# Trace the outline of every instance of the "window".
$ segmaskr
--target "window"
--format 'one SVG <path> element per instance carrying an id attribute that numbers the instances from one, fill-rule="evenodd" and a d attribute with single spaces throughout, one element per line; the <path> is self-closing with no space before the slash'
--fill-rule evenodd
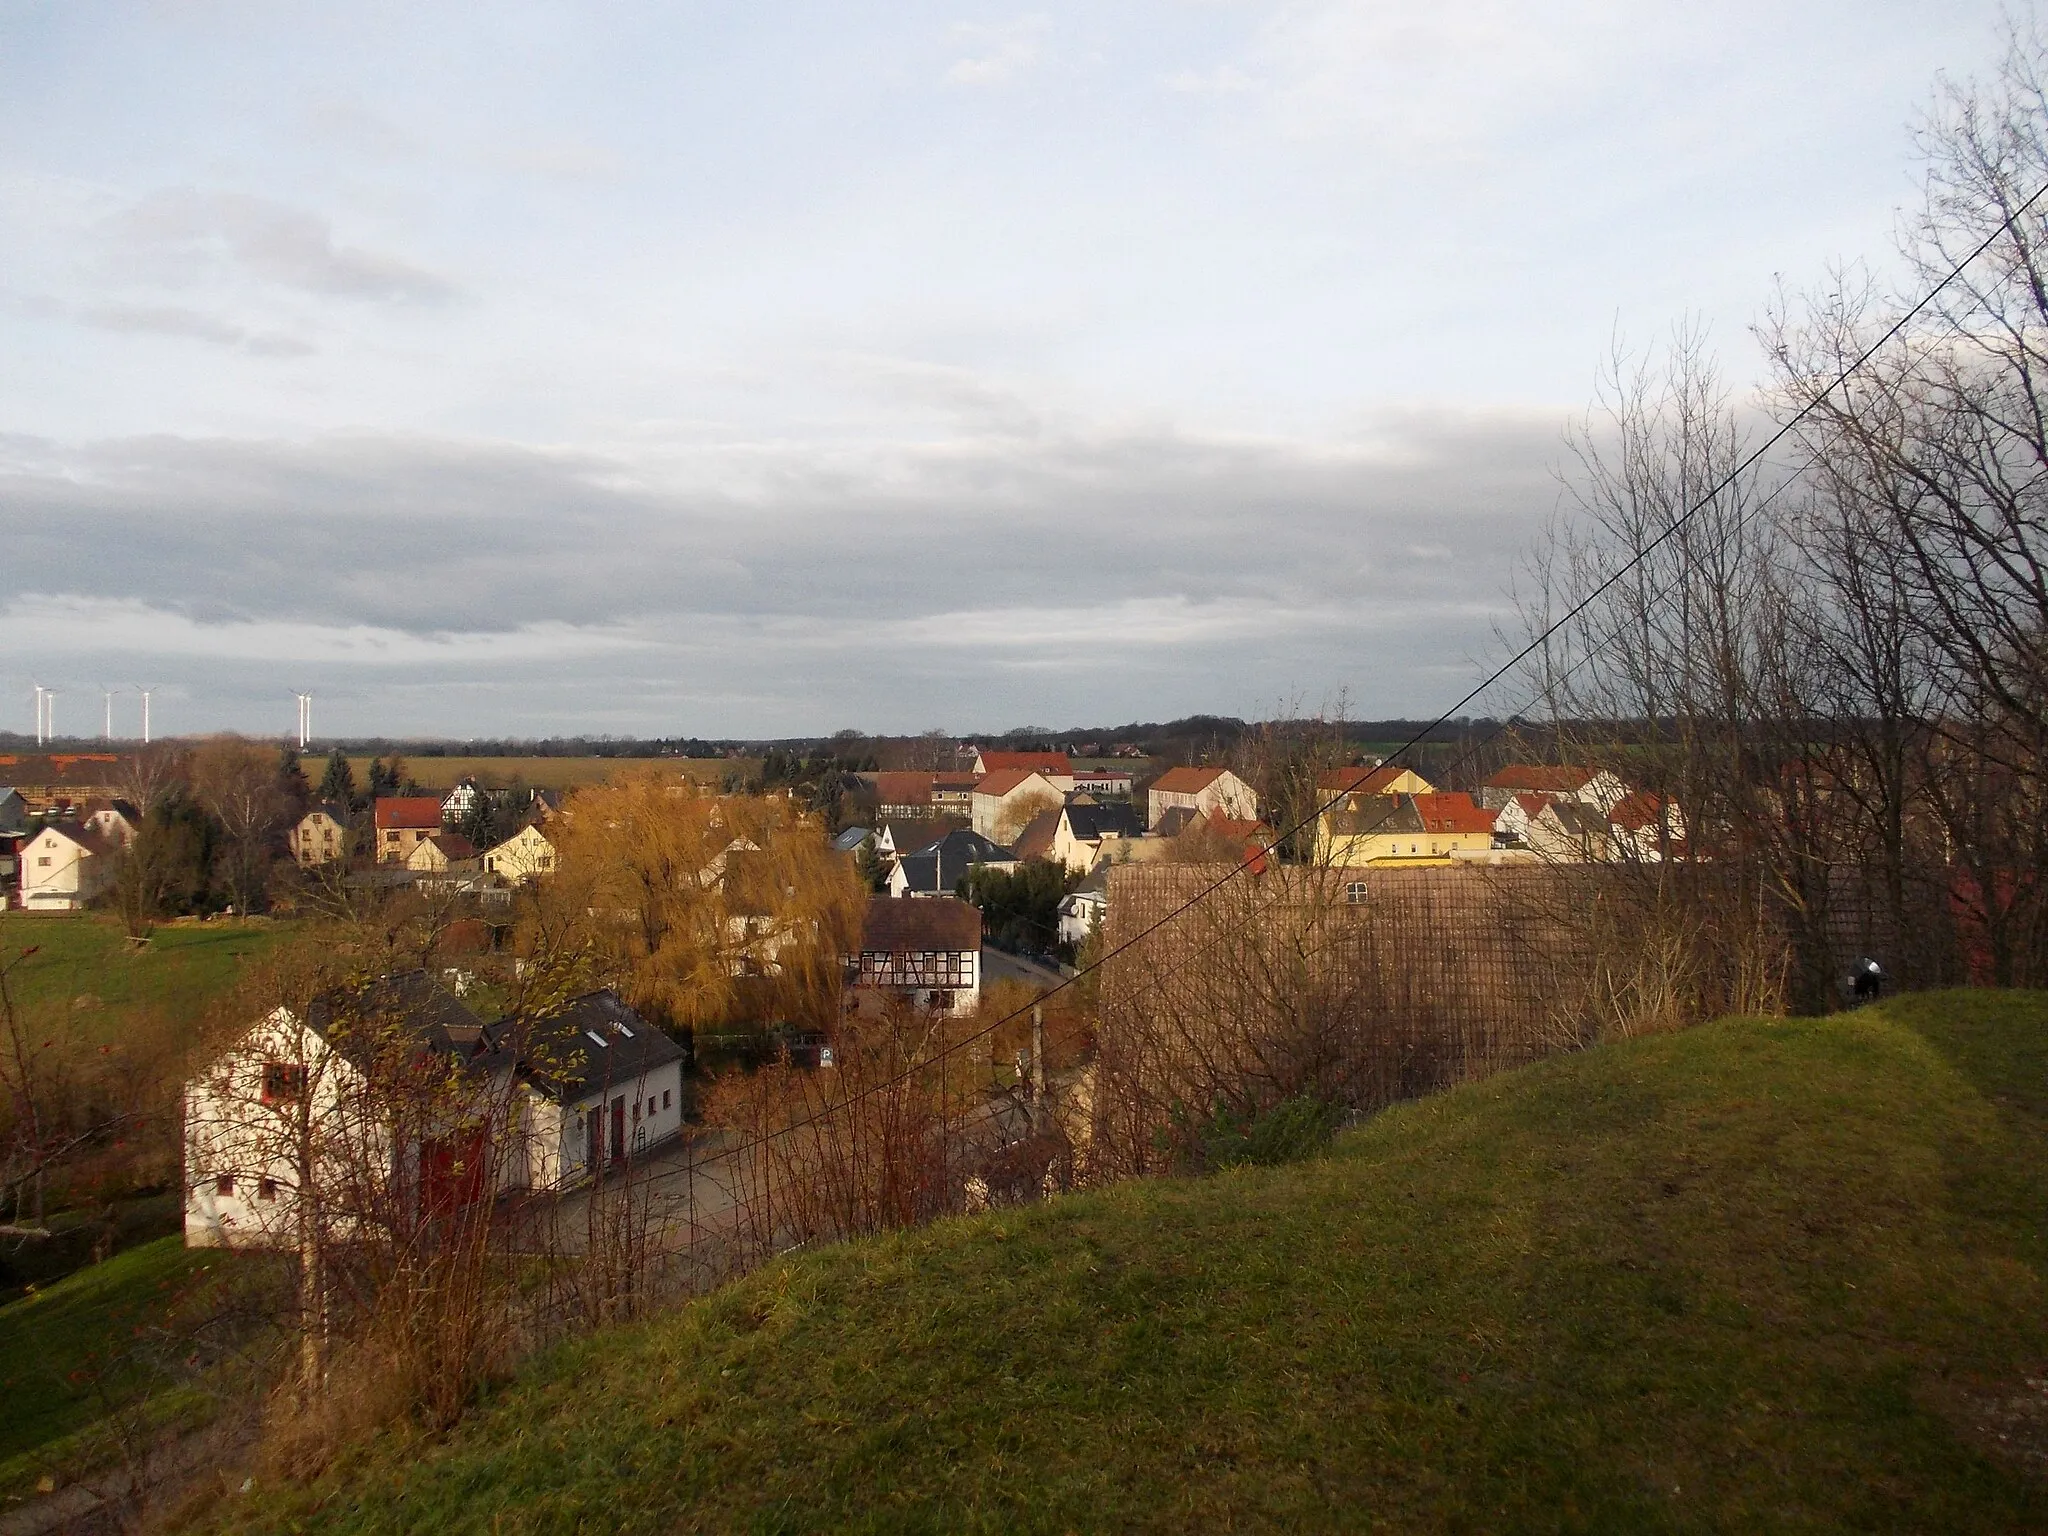
<path id="1" fill-rule="evenodd" d="M 52 863 L 52 856 L 45 855 L 38 858 L 38 866 L 45 868 L 50 867 Z"/>
<path id="2" fill-rule="evenodd" d="M 1354 881 L 1347 884 L 1345 891 L 1346 902 L 1353 904 L 1359 904 L 1367 901 L 1367 883 L 1363 881 Z"/>
<path id="3" fill-rule="evenodd" d="M 261 1097 L 265 1104 L 294 1101 L 304 1095 L 307 1071 L 306 1066 L 280 1063 L 266 1063 L 264 1067 Z"/>
<path id="4" fill-rule="evenodd" d="M 231 1174 L 222 1174 L 216 1178 L 216 1192 L 219 1197 L 232 1197 L 235 1192 L 235 1177 Z"/>
<path id="5" fill-rule="evenodd" d="M 258 1180 L 258 1199 L 265 1201 L 274 1201 L 277 1197 L 277 1183 L 273 1178 L 263 1177 Z"/>
<path id="6" fill-rule="evenodd" d="M 662 1090 L 661 1106 L 664 1111 L 671 1107 L 671 1090 Z"/>
<path id="7" fill-rule="evenodd" d="M 933 990 L 931 997 L 931 1006 L 936 1010 L 950 1010 L 954 1005 L 954 995 L 951 990 Z"/>

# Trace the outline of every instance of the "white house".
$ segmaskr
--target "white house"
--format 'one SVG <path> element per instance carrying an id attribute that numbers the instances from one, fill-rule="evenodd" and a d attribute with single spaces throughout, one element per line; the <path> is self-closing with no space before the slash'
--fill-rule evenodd
<path id="1" fill-rule="evenodd" d="M 511 883 L 531 882 L 552 874 L 556 866 L 556 853 L 552 844 L 536 825 L 530 823 L 484 853 L 482 866 L 486 872 L 495 873 Z"/>
<path id="2" fill-rule="evenodd" d="M 1068 755 L 1063 752 L 1031 752 L 988 750 L 976 750 L 973 761 L 973 772 L 977 778 L 984 778 L 992 774 L 1014 772 L 1035 772 L 1043 775 L 1060 795 L 1071 793 L 1076 789 L 1075 773 Z"/>
<path id="3" fill-rule="evenodd" d="M 1105 865 L 1074 891 L 1063 897 L 1059 905 L 1058 940 L 1063 943 L 1078 946 L 1099 928 L 1106 917 L 1109 868 Z"/>
<path id="4" fill-rule="evenodd" d="M 1014 868 L 1017 861 L 1010 851 L 967 829 L 957 829 L 921 848 L 898 856 L 890 871 L 887 884 L 891 898 L 951 897 L 960 881 L 975 867 Z"/>
<path id="5" fill-rule="evenodd" d="M 463 1206 L 503 1188 L 515 1062 L 499 1037 L 426 972 L 414 970 L 320 998 L 302 1019 L 283 1006 L 263 1017 L 189 1082 L 184 1093 L 186 1246 L 292 1246 L 301 1240 L 302 1213 L 326 1236 L 347 1241 L 375 1228 L 395 1226 L 440 1206 Z M 436 1068 L 416 1077 L 405 1070 L 424 1056 L 456 1065 L 452 1087 Z M 411 1097 L 405 1085 L 438 1083 Z"/>
<path id="6" fill-rule="evenodd" d="M 319 1000 L 302 1021 L 282 1007 L 263 1018 L 186 1085 L 186 1246 L 292 1246 L 301 1239 L 301 1212 L 311 1209 L 323 1235 L 342 1241 L 522 1189 L 557 1190 L 668 1139 L 681 1130 L 683 1111 L 682 1050 L 609 991 L 586 994 L 543 1018 L 486 1025 L 427 973 L 415 970 Z M 421 1097 L 407 1096 L 412 1083 L 428 1084 Z"/>
<path id="7" fill-rule="evenodd" d="M 123 799 L 91 801 L 80 817 L 80 826 L 95 833 L 122 852 L 132 847 L 141 829 L 142 815 L 133 805 Z"/>
<path id="8" fill-rule="evenodd" d="M 1059 808 L 1065 797 L 1055 780 L 1033 769 L 1013 768 L 991 772 L 977 782 L 971 796 L 971 824 L 974 832 L 996 844 L 1008 845 L 1039 812 Z"/>
<path id="9" fill-rule="evenodd" d="M 1611 770 L 1581 765 L 1544 765 L 1516 764 L 1502 768 L 1489 777 L 1478 793 L 1479 802 L 1491 809 L 1502 810 L 1517 795 L 1532 794 L 1551 799 L 1571 799 L 1593 806 L 1604 816 L 1629 793 L 1628 787 Z"/>
<path id="10" fill-rule="evenodd" d="M 629 1160 L 680 1133 L 683 1123 L 683 1052 L 664 1032 L 644 1020 L 613 992 L 606 989 L 573 999 L 557 1012 L 513 1029 L 524 1099 L 516 1183 L 534 1189 L 556 1189 Z"/>
<path id="11" fill-rule="evenodd" d="M 473 777 L 462 777 L 441 803 L 441 817 L 445 824 L 457 824 L 473 813 L 483 793 Z"/>
<path id="12" fill-rule="evenodd" d="M 23 842 L 19 851 L 22 908 L 33 911 L 64 911 L 81 909 L 111 888 L 118 873 L 120 847 L 99 833 L 80 827 L 64 827 L 53 823 Z"/>
<path id="13" fill-rule="evenodd" d="M 1069 804 L 1061 809 L 1053 834 L 1049 857 L 1073 871 L 1086 874 L 1118 842 L 1142 837 L 1144 830 L 1138 821 L 1135 811 L 1125 805 L 1114 806 Z"/>
<path id="14" fill-rule="evenodd" d="M 858 954 L 851 966 L 849 1005 L 857 1009 L 877 1000 L 900 997 L 915 1007 L 951 1014 L 971 1012 L 978 1003 L 981 983 L 981 912 L 964 901 L 945 896 L 916 901 L 876 897 L 869 902 Z"/>
<path id="15" fill-rule="evenodd" d="M 1257 821 L 1257 796 L 1249 785 L 1227 768 L 1215 767 L 1172 767 L 1149 787 L 1147 794 L 1147 827 L 1156 829 L 1170 810 L 1185 809 L 1192 812 L 1191 821 L 1204 821 L 1216 812 L 1233 821 Z"/>

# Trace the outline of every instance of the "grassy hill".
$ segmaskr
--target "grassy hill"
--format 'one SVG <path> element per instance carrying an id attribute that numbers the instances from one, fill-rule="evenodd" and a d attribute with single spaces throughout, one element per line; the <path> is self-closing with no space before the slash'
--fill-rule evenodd
<path id="1" fill-rule="evenodd" d="M 790 1258 L 673 1316 L 587 1340 L 537 1361 L 440 1444 L 389 1435 L 309 1487 L 227 1499 L 215 1516 L 243 1528 L 413 1531 L 1518 1529 L 1620 1531 L 1904 1529 L 1995 1531 L 2048 1528 L 2048 1238 L 2048 996 L 1948 993 L 1827 1020 L 1738 1021 L 1577 1055 L 1381 1115 L 1312 1163 L 1201 1180 L 1142 1184 Z"/>

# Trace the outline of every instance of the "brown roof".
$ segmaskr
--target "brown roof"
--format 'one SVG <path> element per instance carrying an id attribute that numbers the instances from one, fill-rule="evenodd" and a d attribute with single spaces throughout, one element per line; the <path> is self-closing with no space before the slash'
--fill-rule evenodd
<path id="1" fill-rule="evenodd" d="M 379 830 L 432 830 L 438 832 L 442 824 L 442 800 L 432 796 L 380 797 L 375 802 L 375 827 Z"/>
<path id="2" fill-rule="evenodd" d="M 1514 791 L 1529 791 L 1554 794 L 1575 794 L 1591 781 L 1600 770 L 1585 766 L 1523 765 L 1506 766 L 1487 779 L 1484 787 Z"/>
<path id="3" fill-rule="evenodd" d="M 1459 792 L 1443 792 L 1411 797 L 1416 809 L 1421 816 L 1427 832 L 1492 834 L 1497 813 L 1479 806 L 1470 794 Z"/>
<path id="4" fill-rule="evenodd" d="M 1519 805 L 1528 817 L 1532 820 L 1541 814 L 1543 807 L 1551 802 L 1546 796 L 1536 793 L 1526 792 L 1516 794 L 1512 797 L 1514 802 Z"/>
<path id="5" fill-rule="evenodd" d="M 1040 770 L 1033 768 L 1006 769 L 986 774 L 974 785 L 974 793 L 999 797 L 1008 795 L 1031 778 L 1040 776 Z"/>
<path id="6" fill-rule="evenodd" d="M 1176 767 L 1170 769 L 1149 787 L 1154 790 L 1171 793 L 1195 794 L 1211 786 L 1228 770 L 1220 767 Z"/>
<path id="7" fill-rule="evenodd" d="M 0 779 L 11 784 L 101 786 L 107 784 L 124 759 L 117 754 L 97 753 L 34 755 L 0 754 Z"/>
<path id="8" fill-rule="evenodd" d="M 929 803 L 934 785 L 934 775 L 928 772 L 889 771 L 877 773 L 874 778 L 877 803 L 883 805 L 919 805 Z"/>
<path id="9" fill-rule="evenodd" d="M 1061 814 L 1059 810 L 1050 809 L 1037 813 L 1013 841 L 1012 850 L 1018 860 L 1050 857 Z"/>
<path id="10" fill-rule="evenodd" d="M 1004 770 L 1031 770 L 1069 776 L 1073 771 L 1066 752 L 983 751 L 978 754 L 984 775 Z"/>
<path id="11" fill-rule="evenodd" d="M 477 850 L 469 839 L 458 834 L 440 834 L 427 839 L 449 860 L 460 860 L 476 857 Z"/>
<path id="12" fill-rule="evenodd" d="M 869 901 L 861 942 L 863 951 L 898 953 L 974 951 L 981 947 L 982 925 L 980 910 L 954 897 L 902 898 L 875 897 Z"/>

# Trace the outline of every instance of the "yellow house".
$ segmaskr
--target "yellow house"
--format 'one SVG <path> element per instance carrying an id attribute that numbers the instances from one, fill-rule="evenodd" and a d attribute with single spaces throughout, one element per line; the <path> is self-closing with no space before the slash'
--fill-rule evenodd
<path id="1" fill-rule="evenodd" d="M 553 873 L 557 864 L 554 847 L 537 826 L 529 824 L 487 851 L 482 858 L 485 872 L 495 873 L 512 883 L 530 882 Z"/>
<path id="2" fill-rule="evenodd" d="M 473 844 L 458 834 L 442 834 L 422 839 L 406 859 L 405 868 L 420 873 L 442 874 L 472 872 L 478 865 Z"/>
<path id="3" fill-rule="evenodd" d="M 323 802 L 312 809 L 291 829 L 288 839 L 292 856 L 302 867 L 348 859 L 353 843 L 353 833 L 348 824 L 346 812 L 336 804 Z"/>
<path id="4" fill-rule="evenodd" d="M 1318 821 L 1315 854 L 1317 864 L 1328 867 L 1404 864 L 1449 864 L 1455 856 L 1492 849 L 1495 814 L 1479 806 L 1470 795 L 1458 793 L 1359 795 L 1342 808 L 1325 813 Z"/>

